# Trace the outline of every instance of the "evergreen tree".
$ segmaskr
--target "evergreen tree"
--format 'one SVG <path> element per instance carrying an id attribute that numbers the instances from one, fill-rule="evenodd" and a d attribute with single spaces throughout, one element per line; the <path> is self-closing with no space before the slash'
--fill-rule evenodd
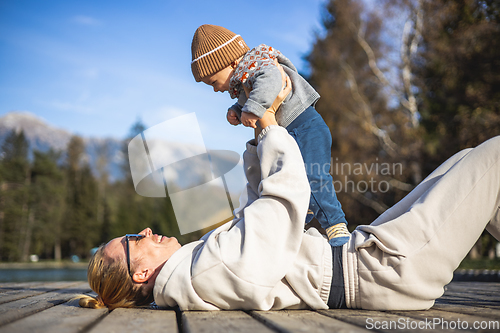
<path id="1" fill-rule="evenodd" d="M 58 164 L 60 159 L 61 153 L 50 150 L 46 152 L 35 151 L 32 172 L 31 204 L 33 212 L 34 226 L 32 238 L 33 242 L 30 253 L 35 253 L 43 258 L 61 260 L 61 226 L 65 204 L 65 193 L 66 195 L 64 172 Z"/>
<path id="2" fill-rule="evenodd" d="M 97 188 L 98 188 L 96 201 L 97 203 L 97 222 L 100 226 L 101 229 L 100 238 L 103 242 L 110 237 L 111 228 L 110 213 L 110 209 L 108 201 L 109 174 L 107 169 L 109 164 L 108 147 L 106 141 L 103 141 L 97 148 L 98 157 L 97 158 Z"/>
<path id="3" fill-rule="evenodd" d="M 100 240 L 97 218 L 97 204 L 96 200 L 97 196 L 97 184 L 88 164 L 85 160 L 85 146 L 83 140 L 77 136 L 73 136 L 70 140 L 67 150 L 66 170 L 67 184 L 66 207 L 64 222 L 62 228 L 64 237 L 63 250 L 68 255 L 77 255 L 81 257 L 87 257 L 91 248 Z"/>
<path id="4" fill-rule="evenodd" d="M 28 156 L 29 144 L 23 132 L 16 133 L 12 130 L 5 140 L 2 146 L 0 170 L 0 260 L 7 260 L 12 261 L 21 259 L 22 254 L 26 237 L 26 229 L 29 219 L 29 188 L 31 180 L 30 167 Z"/>
<path id="5" fill-rule="evenodd" d="M 143 199 L 136 193 L 134 187 L 128 159 L 128 144 L 134 137 L 143 132 L 146 128 L 139 118 L 132 126 L 127 137 L 124 141 L 122 149 L 123 156 L 125 156 L 122 166 L 122 172 L 124 176 L 123 180 L 116 184 L 115 183 L 114 189 L 117 196 L 117 205 L 116 220 L 111 229 L 114 237 L 116 237 L 128 233 L 138 232 L 142 230 L 139 224 L 139 218 L 148 218 L 140 215 L 139 211 L 141 210 Z"/>
<path id="6" fill-rule="evenodd" d="M 180 242 L 184 242 L 197 239 L 201 236 L 199 232 L 184 236 L 180 235 L 176 221 L 174 212 L 169 198 L 153 198 L 141 196 L 135 192 L 128 159 L 128 143 L 137 135 L 141 133 L 146 129 L 139 119 L 131 128 L 123 148 L 124 156 L 127 156 L 122 167 L 125 176 L 123 180 L 113 186 L 113 190 L 117 195 L 117 210 L 115 219 L 111 229 L 114 237 L 122 235 L 126 233 L 137 232 L 147 227 L 151 227 L 154 232 L 177 237 Z"/>

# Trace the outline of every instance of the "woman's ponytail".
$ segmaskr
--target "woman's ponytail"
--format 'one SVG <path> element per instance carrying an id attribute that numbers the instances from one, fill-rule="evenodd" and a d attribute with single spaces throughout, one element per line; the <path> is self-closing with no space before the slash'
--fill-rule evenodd
<path id="1" fill-rule="evenodd" d="M 99 297 L 95 297 L 87 295 L 80 295 L 76 297 L 79 298 L 79 304 L 80 306 L 85 308 L 100 309 L 106 307 L 106 305 L 101 301 L 103 300 Z"/>
<path id="2" fill-rule="evenodd" d="M 152 293 L 144 294 L 141 288 L 134 283 L 129 275 L 125 264 L 120 260 L 106 257 L 104 253 L 105 244 L 103 244 L 97 250 L 90 260 L 87 273 L 87 278 L 91 289 L 99 296 L 95 297 L 84 295 L 77 296 L 80 306 L 87 308 L 92 308 L 97 309 L 107 307 L 111 310 L 121 307 L 128 308 L 138 306 L 147 305 L 153 301 L 153 297 Z"/>

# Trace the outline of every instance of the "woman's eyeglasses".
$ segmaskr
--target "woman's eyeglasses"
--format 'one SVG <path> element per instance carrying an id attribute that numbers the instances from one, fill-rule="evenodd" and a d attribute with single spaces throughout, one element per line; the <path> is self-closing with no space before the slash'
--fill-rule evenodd
<path id="1" fill-rule="evenodd" d="M 126 247 L 127 265 L 129 274 L 132 279 L 133 279 L 131 272 L 130 265 L 130 251 L 129 240 L 131 239 L 137 241 L 147 236 L 139 234 L 126 234 L 125 237 L 126 243 Z"/>

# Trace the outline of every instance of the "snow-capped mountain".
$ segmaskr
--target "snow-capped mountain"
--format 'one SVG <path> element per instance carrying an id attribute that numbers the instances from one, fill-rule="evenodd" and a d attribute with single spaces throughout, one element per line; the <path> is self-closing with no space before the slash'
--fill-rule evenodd
<path id="1" fill-rule="evenodd" d="M 124 140 L 109 138 L 83 138 L 86 148 L 83 160 L 89 163 L 95 175 L 99 175 L 97 166 L 100 153 L 106 152 L 108 179 L 112 182 L 123 178 L 123 167 L 129 165 L 129 153 L 131 156 L 132 174 L 137 193 L 144 196 L 161 197 L 167 195 L 172 198 L 176 217 L 184 222 L 180 232 L 185 233 L 200 229 L 230 217 L 231 213 L 227 194 L 229 194 L 233 209 L 239 206 L 239 197 L 245 185 L 245 179 L 239 154 L 225 150 L 211 150 L 191 144 L 168 141 L 149 140 L 143 144 L 143 136 L 139 135 L 133 141 L 137 142 L 138 149 L 123 152 Z M 0 149 L 8 133 L 23 131 L 29 143 L 31 157 L 34 150 L 45 151 L 52 149 L 65 152 L 72 134 L 64 130 L 56 128 L 34 114 L 26 112 L 12 112 L 0 117 Z M 154 179 L 153 174 L 161 175 Z M 168 190 L 164 192 L 166 183 Z M 198 225 L 202 222 L 208 225 Z M 153 168 L 156 172 L 150 173 Z M 207 219 L 209 215 L 213 219 Z"/>
<path id="2" fill-rule="evenodd" d="M 206 182 L 200 178 L 207 179 L 216 178 L 224 175 L 229 191 L 238 195 L 244 183 L 244 176 L 239 155 L 235 152 L 210 150 L 205 147 L 201 147 L 190 144 L 175 142 L 158 142 L 160 149 L 155 149 L 150 140 L 149 145 L 149 153 L 154 156 L 153 160 L 160 163 L 155 167 L 161 167 L 166 183 L 179 189 L 186 189 Z M 30 112 L 11 112 L 0 118 L 0 148 L 8 134 L 13 130 L 18 133 L 22 130 L 29 143 L 30 159 L 34 150 L 46 152 L 51 148 L 55 150 L 65 151 L 72 136 L 70 132 L 54 127 L 41 118 Z M 123 175 L 123 166 L 129 164 L 128 155 L 123 150 L 125 142 L 114 138 L 83 137 L 86 148 L 85 154 L 82 159 L 90 165 L 96 176 L 98 176 L 97 163 L 100 154 L 105 151 L 106 155 L 108 176 L 111 182 L 121 179 Z M 203 152 L 209 152 L 210 156 L 198 155 Z M 145 164 L 148 159 L 139 156 Z M 169 163 L 162 163 L 162 161 L 174 161 Z M 211 162 L 209 167 L 207 157 Z"/>
<path id="3" fill-rule="evenodd" d="M 51 148 L 58 151 L 65 151 L 68 144 L 72 136 L 70 132 L 55 127 L 49 124 L 44 120 L 32 113 L 28 112 L 11 112 L 0 117 L 0 148 L 5 139 L 13 130 L 18 133 L 22 130 L 29 143 L 29 153 L 31 158 L 34 150 L 46 152 Z M 123 140 L 112 138 L 94 138 L 82 138 L 86 147 L 86 151 L 83 159 L 90 164 L 91 168 L 96 172 L 96 163 L 100 152 L 104 146 L 106 152 L 108 163 L 107 170 L 109 174 L 109 180 L 114 181 L 122 177 L 122 166 L 125 161 L 125 157 L 122 151 L 123 144 Z"/>

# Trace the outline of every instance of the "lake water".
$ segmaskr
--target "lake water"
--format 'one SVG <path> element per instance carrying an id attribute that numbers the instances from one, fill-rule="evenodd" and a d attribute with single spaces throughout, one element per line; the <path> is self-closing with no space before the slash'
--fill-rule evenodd
<path id="1" fill-rule="evenodd" d="M 87 281 L 87 268 L 48 268 L 46 269 L 38 268 L 36 269 L 0 269 L 0 282 L 21 282 L 44 281 Z"/>

